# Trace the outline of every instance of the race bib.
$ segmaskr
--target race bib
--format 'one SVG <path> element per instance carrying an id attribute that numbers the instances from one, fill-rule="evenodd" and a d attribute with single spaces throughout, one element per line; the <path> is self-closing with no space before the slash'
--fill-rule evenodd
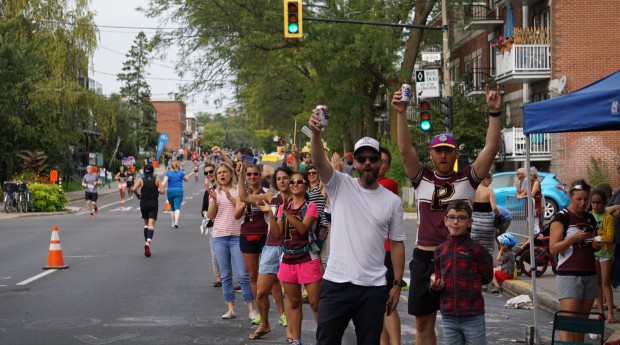
<path id="1" fill-rule="evenodd" d="M 87 184 L 87 187 L 88 191 L 92 191 L 91 192 L 95 190 L 95 185 L 93 184 L 89 184 L 91 183 Z"/>

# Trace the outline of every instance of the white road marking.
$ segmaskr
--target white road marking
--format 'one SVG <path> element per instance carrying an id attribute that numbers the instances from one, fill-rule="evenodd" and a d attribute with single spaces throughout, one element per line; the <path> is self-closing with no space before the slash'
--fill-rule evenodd
<path id="1" fill-rule="evenodd" d="M 38 279 L 57 271 L 56 269 L 51 269 L 46 271 L 32 277 L 16 284 L 17 285 L 25 285 L 30 283 Z"/>

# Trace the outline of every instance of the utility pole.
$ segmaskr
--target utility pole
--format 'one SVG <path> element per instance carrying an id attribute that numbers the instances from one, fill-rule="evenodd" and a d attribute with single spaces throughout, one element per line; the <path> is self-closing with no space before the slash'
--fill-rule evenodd
<path id="1" fill-rule="evenodd" d="M 442 31 L 443 37 L 442 48 L 443 52 L 442 56 L 443 62 L 443 70 L 444 92 L 444 98 L 452 96 L 451 89 L 450 69 L 449 68 L 450 61 L 449 40 L 448 21 L 447 4 L 447 0 L 441 0 L 442 22 Z"/>

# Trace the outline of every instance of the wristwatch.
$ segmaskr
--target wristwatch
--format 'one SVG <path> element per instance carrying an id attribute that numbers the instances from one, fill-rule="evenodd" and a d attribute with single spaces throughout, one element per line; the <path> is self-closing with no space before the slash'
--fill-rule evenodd
<path id="1" fill-rule="evenodd" d="M 405 286 L 405 285 L 404 281 L 400 280 L 394 280 L 393 283 L 393 285 L 401 287 Z"/>

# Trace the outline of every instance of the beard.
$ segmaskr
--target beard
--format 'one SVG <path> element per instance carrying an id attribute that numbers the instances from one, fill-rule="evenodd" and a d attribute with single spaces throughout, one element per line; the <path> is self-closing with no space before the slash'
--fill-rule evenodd
<path id="1" fill-rule="evenodd" d="M 368 172 L 367 173 L 365 169 L 356 169 L 359 177 L 365 186 L 371 186 L 375 184 L 377 182 L 380 168 L 379 167 L 377 168 L 372 170 Z"/>

